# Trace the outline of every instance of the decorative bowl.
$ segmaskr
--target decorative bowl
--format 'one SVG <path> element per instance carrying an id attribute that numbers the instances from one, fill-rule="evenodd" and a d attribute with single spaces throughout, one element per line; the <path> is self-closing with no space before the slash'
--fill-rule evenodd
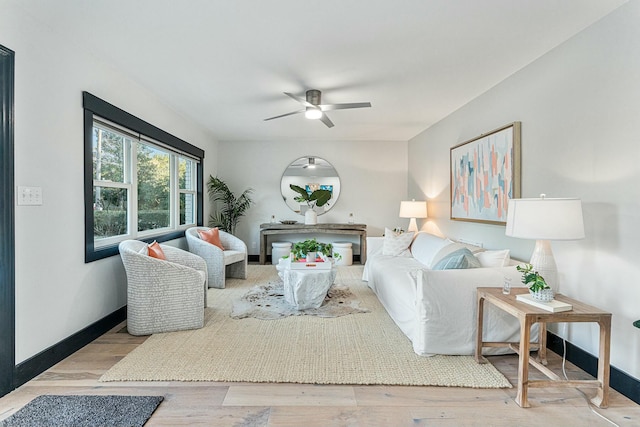
<path id="1" fill-rule="evenodd" d="M 298 222 L 294 220 L 283 220 L 279 222 L 283 223 L 281 224 L 290 225 L 295 224 Z"/>
<path id="2" fill-rule="evenodd" d="M 530 293 L 535 300 L 543 302 L 549 302 L 553 300 L 554 298 L 554 293 L 553 289 L 543 289 L 535 292 L 530 290 Z"/>

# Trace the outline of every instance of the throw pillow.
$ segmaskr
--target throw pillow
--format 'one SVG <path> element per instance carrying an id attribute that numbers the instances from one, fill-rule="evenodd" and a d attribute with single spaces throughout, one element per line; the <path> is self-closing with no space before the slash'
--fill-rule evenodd
<path id="1" fill-rule="evenodd" d="M 503 267 L 508 266 L 510 261 L 510 256 L 508 248 L 507 250 L 487 251 L 480 252 L 475 254 L 480 263 L 481 267 Z"/>
<path id="2" fill-rule="evenodd" d="M 407 256 L 409 253 L 408 249 L 413 239 L 414 232 L 407 232 L 399 234 L 394 233 L 391 229 L 385 228 L 384 241 L 382 255 L 399 256 Z"/>
<path id="3" fill-rule="evenodd" d="M 411 245 L 411 256 L 426 267 L 429 268 L 433 263 L 434 256 L 437 255 L 438 251 L 452 242 L 447 239 L 422 231 L 417 233 Z"/>
<path id="4" fill-rule="evenodd" d="M 219 230 L 218 227 L 206 230 L 197 230 L 198 233 L 201 239 L 220 248 L 221 250 L 225 250 L 221 242 L 219 235 Z"/>
<path id="5" fill-rule="evenodd" d="M 151 257 L 156 258 L 162 260 L 166 260 L 166 257 L 161 247 L 157 242 L 158 241 L 153 242 L 147 246 L 148 254 Z"/>
<path id="6" fill-rule="evenodd" d="M 445 256 L 433 266 L 432 270 L 464 269 L 471 268 L 477 268 L 481 266 L 477 258 L 473 255 L 469 249 L 463 247 L 450 253 Z"/>
<path id="7" fill-rule="evenodd" d="M 447 239 L 446 241 L 447 243 L 436 252 L 431 261 L 431 264 L 426 267 L 432 268 L 447 256 L 452 253 L 461 249 L 465 249 L 465 246 L 461 244 Z"/>

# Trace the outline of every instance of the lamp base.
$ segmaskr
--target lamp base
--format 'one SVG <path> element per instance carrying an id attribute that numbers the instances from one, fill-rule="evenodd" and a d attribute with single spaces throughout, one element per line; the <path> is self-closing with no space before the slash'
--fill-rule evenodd
<path id="1" fill-rule="evenodd" d="M 544 278 L 546 283 L 557 293 L 558 289 L 557 268 L 549 240 L 537 240 L 535 246 L 530 262 L 535 270 Z"/>
<path id="2" fill-rule="evenodd" d="M 418 232 L 417 221 L 416 223 L 416 218 L 410 218 L 410 222 L 407 231 L 410 232 L 412 231 L 416 233 Z"/>

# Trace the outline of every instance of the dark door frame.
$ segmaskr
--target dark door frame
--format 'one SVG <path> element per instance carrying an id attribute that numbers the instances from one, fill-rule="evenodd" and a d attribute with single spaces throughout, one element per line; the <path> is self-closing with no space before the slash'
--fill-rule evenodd
<path id="1" fill-rule="evenodd" d="M 15 385 L 15 231 L 14 188 L 14 92 L 15 52 L 0 45 L 0 397 L 13 390 Z"/>

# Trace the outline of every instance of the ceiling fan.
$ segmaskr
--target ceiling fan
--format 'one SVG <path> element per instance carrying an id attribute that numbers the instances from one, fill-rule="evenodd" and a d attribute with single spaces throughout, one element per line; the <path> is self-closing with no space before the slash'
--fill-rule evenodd
<path id="1" fill-rule="evenodd" d="M 370 102 L 332 104 L 321 104 L 321 91 L 312 89 L 306 91 L 306 99 L 298 97 L 290 93 L 284 92 L 284 94 L 302 104 L 305 108 L 292 112 L 264 119 L 266 121 L 301 113 L 305 113 L 305 117 L 309 119 L 318 119 L 323 122 L 326 126 L 330 128 L 334 126 L 333 122 L 329 118 L 325 113 L 327 111 L 345 109 L 361 108 L 372 107 Z"/>

